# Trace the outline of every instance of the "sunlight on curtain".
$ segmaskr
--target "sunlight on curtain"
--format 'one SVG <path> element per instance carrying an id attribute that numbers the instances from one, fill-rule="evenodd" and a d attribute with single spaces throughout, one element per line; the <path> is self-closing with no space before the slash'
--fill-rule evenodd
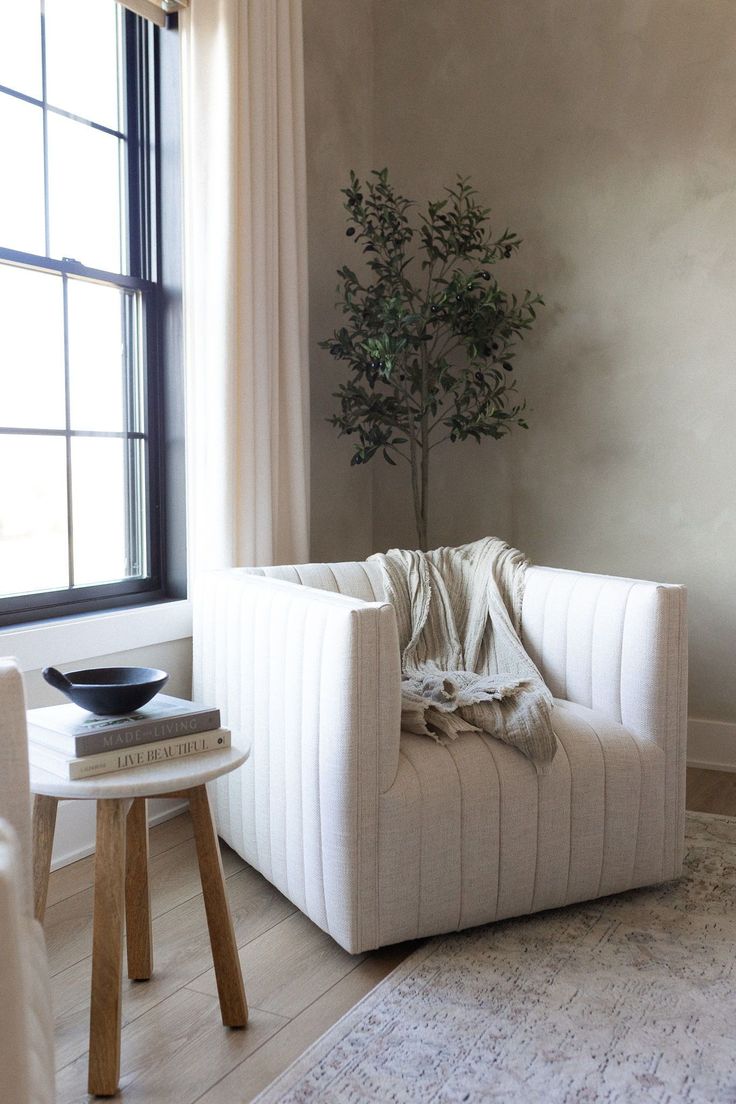
<path id="1" fill-rule="evenodd" d="M 243 564 L 302 562 L 308 559 L 308 385 L 305 148 L 301 0 L 197 0 L 181 18 L 183 61 L 185 260 L 185 305 L 188 381 L 190 563 L 193 575 L 204 569 Z"/>

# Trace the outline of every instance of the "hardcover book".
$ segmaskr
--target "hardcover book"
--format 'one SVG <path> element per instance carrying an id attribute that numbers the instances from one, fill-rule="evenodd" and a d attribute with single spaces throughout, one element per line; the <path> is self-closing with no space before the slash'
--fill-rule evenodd
<path id="1" fill-rule="evenodd" d="M 220 728 L 220 709 L 158 693 L 152 701 L 130 715 L 119 717 L 101 717 L 90 713 L 71 703 L 29 710 L 27 714 L 28 725 L 34 728 L 34 741 L 73 758 L 106 752 L 185 736 Z"/>
<path id="2" fill-rule="evenodd" d="M 49 747 L 35 743 L 36 729 L 32 727 L 29 731 L 29 761 L 31 765 L 63 779 L 73 781 L 94 776 L 177 759 L 205 752 L 229 747 L 232 742 L 229 730 L 219 728 L 215 730 L 177 738 L 76 758 L 67 756 Z"/>

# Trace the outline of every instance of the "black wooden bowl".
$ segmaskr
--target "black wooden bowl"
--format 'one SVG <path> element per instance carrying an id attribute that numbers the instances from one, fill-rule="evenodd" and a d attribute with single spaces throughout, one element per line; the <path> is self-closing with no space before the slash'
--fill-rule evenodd
<path id="1" fill-rule="evenodd" d="M 73 702 L 82 708 L 97 715 L 108 716 L 124 715 L 136 711 L 149 701 L 162 689 L 168 678 L 168 674 L 161 670 L 144 667 L 113 667 L 73 671 L 65 675 L 53 667 L 47 667 L 41 672 L 48 683 L 61 691 Z"/>

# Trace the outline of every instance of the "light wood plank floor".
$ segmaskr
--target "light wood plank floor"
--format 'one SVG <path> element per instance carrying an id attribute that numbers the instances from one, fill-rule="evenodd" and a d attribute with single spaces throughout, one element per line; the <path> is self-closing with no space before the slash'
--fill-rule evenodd
<path id="1" fill-rule="evenodd" d="M 124 1101 L 137 1104 L 246 1104 L 410 953 L 417 944 L 405 944 L 360 956 L 349 956 L 224 844 L 223 860 L 251 1015 L 246 1031 L 230 1031 L 221 1025 L 190 818 L 185 814 L 151 829 L 151 871 L 155 974 L 149 982 L 124 982 L 121 1083 Z M 59 1104 L 87 1101 L 86 1086 L 92 908 L 93 857 L 88 857 L 51 874 L 45 926 L 55 1007 Z M 692 769 L 688 771 L 688 809 L 736 815 L 736 774 Z"/>

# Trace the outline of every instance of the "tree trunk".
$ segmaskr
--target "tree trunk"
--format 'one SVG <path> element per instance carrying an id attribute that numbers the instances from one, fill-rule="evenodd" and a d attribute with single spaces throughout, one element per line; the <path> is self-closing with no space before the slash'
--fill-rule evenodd
<path id="1" fill-rule="evenodd" d="M 427 518 L 426 495 L 422 493 L 426 483 L 425 474 L 425 464 L 423 455 L 416 454 L 412 463 L 412 484 L 414 513 L 418 545 L 419 549 L 426 550 L 427 546 Z"/>
<path id="2" fill-rule="evenodd" d="M 428 542 L 428 490 L 429 468 L 429 413 L 427 408 L 428 398 L 428 381 L 429 367 L 424 354 L 423 358 L 421 392 L 421 403 L 422 411 L 420 427 L 418 456 L 415 441 L 412 437 L 411 446 L 412 480 L 415 517 L 419 549 L 426 551 Z"/>
<path id="3" fill-rule="evenodd" d="M 420 549 L 426 551 L 428 547 L 428 528 L 429 502 L 428 498 L 429 480 L 429 463 L 430 455 L 429 448 L 428 419 L 426 414 L 422 420 L 419 444 L 418 449 L 412 439 L 411 446 L 411 469 L 414 512 L 418 543 Z"/>
<path id="4" fill-rule="evenodd" d="M 420 550 L 427 550 L 428 537 L 427 536 L 427 520 L 426 516 L 422 514 L 421 510 L 415 510 L 415 519 L 417 535 L 417 543 Z"/>
<path id="5" fill-rule="evenodd" d="M 423 526 L 423 519 L 421 495 L 421 485 L 420 458 L 413 434 L 410 438 L 410 459 L 412 490 L 414 514 L 419 547 L 422 547 L 422 534 L 426 535 L 426 526 Z"/>
<path id="6" fill-rule="evenodd" d="M 426 413 L 422 421 L 421 459 L 421 522 L 418 532 L 420 547 L 423 551 L 428 551 L 428 537 L 429 503 L 428 495 L 429 485 L 429 464 L 430 456 L 429 452 L 428 419 Z"/>

